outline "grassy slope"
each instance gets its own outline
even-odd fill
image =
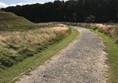
[[[20,75],[21,73],[25,72],[25,73],[31,70],[28,70],[36,67],[38,67],[36,66],[41,64],[52,56],[60,50],[66,46],[73,40],[74,40],[77,35],[78,35],[78,31],[72,28],[72,31],[70,35],[65,38],[61,41],[50,46],[45,50],[42,52],[33,56],[33,57],[28,58],[21,62],[15,65],[10,68],[9,68],[1,73],[0,76],[0,83],[5,83],[12,80],[16,77]]]
[[[9,12],[5,12],[0,10],[0,30],[12,30],[25,29],[29,27],[29,26],[32,27],[33,25],[33,23],[22,17],[17,16],[14,14]]]
[[[94,29],[94,33],[95,32],[102,37],[105,43],[106,47],[105,51],[109,54],[107,56],[108,58],[107,63],[110,67],[109,74],[110,72],[109,80],[106,82],[111,83],[118,83],[118,46],[115,42],[115,40],[108,36],[103,33],[96,31],[98,30],[95,31]]]

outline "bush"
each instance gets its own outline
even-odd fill
[[[95,16],[91,15],[90,16],[86,18],[85,22],[90,23],[96,22],[95,21]]]

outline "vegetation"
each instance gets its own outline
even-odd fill
[[[14,14],[5,12],[4,11],[0,11],[0,28],[1,32],[0,37],[0,68],[10,67],[16,63],[23,61],[25,58],[33,56],[35,54],[40,52],[46,48],[47,48],[47,46],[55,43],[59,41],[70,32],[69,28],[65,25],[61,24],[49,24],[42,27],[38,25],[36,25],[25,19],[19,17]],[[27,25],[29,26],[26,28],[23,28],[23,26],[25,27]],[[29,29],[30,25],[33,28]],[[3,32],[4,29],[7,32]],[[7,26],[9,27],[6,27]]]
[[[95,20],[95,18],[92,14],[91,16],[87,17],[85,21],[85,22],[89,23],[93,23]]]
[[[32,28],[34,26],[32,22],[29,21],[22,17],[19,17],[12,13],[8,12],[0,11],[0,30],[2,31],[6,31],[13,30],[11,31],[16,30],[23,30],[21,29],[25,30],[24,29]]]
[[[111,23],[113,24],[108,23],[110,24],[106,23],[108,24],[104,24],[90,23],[79,23],[80,26],[89,27],[91,27],[91,29],[96,30],[97,28],[98,31],[103,33],[111,37],[116,41],[114,42],[118,44],[118,24],[115,24]]]
[[[52,56],[60,50],[66,46],[74,39],[75,39],[78,34],[78,31],[77,30],[72,28],[73,29],[69,32],[72,32],[67,35],[69,36],[64,37],[63,40],[60,41],[48,46],[45,50],[43,50],[39,53],[33,55],[33,57],[31,57],[27,58],[20,62],[16,64],[9,68],[5,69],[0,72],[0,81],[1,83],[5,83],[11,81],[11,83],[17,79],[17,77],[30,71],[32,69],[36,67],[41,64]],[[16,79],[13,78],[15,78],[16,76]]]
[[[16,16],[16,15],[10,12],[7,12],[0,10],[0,31],[5,31],[5,32],[12,31],[10,32],[15,31],[26,31],[27,30],[40,28],[47,27],[52,27],[56,26],[57,23],[44,23],[36,24],[31,22],[23,17]],[[0,32],[2,33],[4,32]]]
[[[9,67],[16,63],[21,61],[28,57],[30,57],[34,55],[35,54],[40,52],[46,48],[47,48],[47,46],[55,43],[61,40],[64,36],[68,35],[69,31],[70,31],[68,27],[64,25],[60,25],[62,24],[58,25],[56,26],[58,27],[48,27],[31,30],[25,31],[20,32],[22,31],[16,31],[8,33],[2,34],[0,36],[0,61],[1,65],[5,67]]]
[[[62,21],[60,22],[64,21],[77,22],[85,22],[88,17],[94,16],[95,20],[94,22],[114,22],[118,22],[118,0],[69,0],[64,2],[63,0],[55,0],[54,2],[50,2],[43,4],[38,4],[40,3],[35,4],[22,6],[10,7],[3,9],[1,9],[9,12],[12,12],[20,16],[22,16],[30,20],[30,21],[37,22],[41,22],[58,21]],[[94,20],[90,21],[88,22],[93,22],[93,21]]]
[[[65,46],[77,36],[77,31],[73,29],[72,30],[67,26],[63,24],[55,23],[49,23],[35,24],[29,21],[22,17],[16,16],[15,14],[9,13],[2,11],[0,11],[0,50],[0,83],[5,83],[13,79],[22,73],[27,71],[28,69],[32,68],[37,65],[40,64],[51,57],[51,56]],[[61,41],[61,40],[65,38],[65,40]],[[68,36],[70,37],[67,37]]]
[[[108,25],[104,24],[104,26],[104,30],[103,28],[103,24],[101,27],[95,27],[95,24],[87,24],[85,25],[91,28],[93,32],[94,31],[95,32],[102,37],[105,43],[106,47],[105,51],[108,53],[107,58],[108,58],[107,63],[110,67],[110,69],[108,73],[110,74],[107,82],[110,83],[118,83],[118,78],[117,80],[118,74],[118,44],[116,43],[116,39],[114,39],[114,36],[118,36],[115,34],[118,34],[118,33],[116,33],[118,29],[117,30],[117,25],[115,24],[116,25],[112,24],[113,25],[108,24],[110,25],[106,24]],[[114,32],[110,33],[113,29]],[[107,28],[105,28],[105,27],[109,27]],[[86,24],[84,24],[82,24],[84,25]],[[100,26],[100,24],[98,25]],[[91,25],[91,27],[89,26]],[[110,27],[110,31],[109,29]]]

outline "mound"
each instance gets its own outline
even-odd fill
[[[8,30],[15,30],[24,29],[31,28],[32,25],[33,27],[33,23],[22,17],[16,16],[15,14],[8,12],[0,11],[0,29],[1,31]]]

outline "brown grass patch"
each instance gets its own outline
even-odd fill
[[[104,33],[109,36],[115,39],[117,44],[118,42],[118,24],[103,24],[89,23],[81,23],[80,25],[85,27],[89,27],[93,29],[96,29],[101,32]]]
[[[65,36],[68,35],[69,31],[69,29],[66,25],[60,24],[55,25],[57,26],[51,26],[47,27],[37,28],[33,30],[33,29],[25,31],[15,31],[7,33],[4,33],[0,35],[0,53],[1,51],[0,57],[1,59],[5,58],[4,60],[6,61],[2,62],[0,62],[1,63],[2,63],[2,65],[6,66],[6,64],[9,65],[9,63],[4,63],[7,62],[7,58],[13,65],[15,60],[15,62],[17,62],[21,61],[26,58],[40,52],[46,48],[47,48],[49,44],[50,45],[54,43],[59,41],[60,40]],[[11,67],[11,64],[10,65]]]

